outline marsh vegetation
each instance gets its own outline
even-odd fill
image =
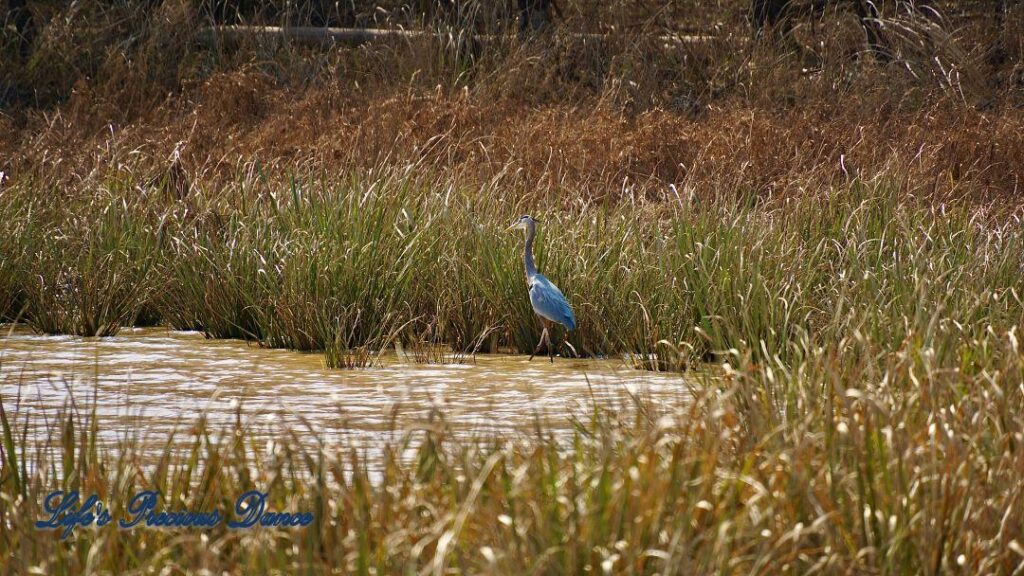
[[[857,20],[838,4],[780,36],[750,34],[745,3],[699,2],[684,13],[672,2],[649,14],[628,3],[570,3],[554,32],[523,42],[512,33],[481,47],[459,31],[494,32],[499,19],[483,8],[442,17],[386,8],[340,16],[342,24],[415,25],[439,32],[420,39],[324,50],[263,38],[203,48],[196,41],[210,14],[191,2],[163,2],[158,7],[84,2],[41,22],[28,60],[4,59],[7,106],[0,118],[0,315],[46,334],[109,335],[128,325],[159,325],[278,348],[322,352],[330,367],[358,368],[395,343],[433,362],[436,354],[532,350],[538,330],[526,297],[518,236],[500,232],[524,211],[543,219],[537,264],[572,301],[580,328],[567,338],[585,356],[626,356],[639,368],[679,371],[714,366],[689,372],[695,398],[680,411],[643,403],[582,418],[568,446],[554,441],[541,421],[532,437],[464,442],[449,435],[443,419],[381,450],[415,459],[391,458],[374,481],[359,453],[318,441],[316,432],[283,437],[270,451],[247,441],[243,426],[190,426],[191,448],[147,467],[139,446],[96,447],[98,420],[71,407],[53,422],[49,438],[28,437],[6,393],[0,515],[6,572],[157,573],[170,561],[184,571],[435,573],[1012,573],[1024,565],[1020,476],[1024,435],[1024,358],[1019,345],[1024,234],[1019,197],[1024,159],[1020,6],[994,18],[937,2],[943,21],[888,14],[889,58],[871,54]],[[174,507],[203,508],[257,486],[280,508],[316,510],[316,523],[300,533],[79,530],[68,542],[39,537],[32,526],[45,492],[78,487],[118,503],[140,488],[159,489]],[[664,44],[663,34],[711,30],[711,40]],[[564,30],[601,34],[596,43]]]

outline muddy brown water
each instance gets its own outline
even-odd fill
[[[457,434],[481,436],[527,432],[540,417],[548,430],[569,431],[572,417],[586,416],[595,404],[607,410],[622,410],[637,396],[665,405],[685,402],[689,392],[682,375],[649,373],[631,369],[621,360],[533,359],[509,355],[479,355],[463,364],[421,364],[393,353],[382,358],[382,367],[348,370],[325,369],[322,355],[261,348],[238,340],[206,340],[201,334],[154,328],[122,330],[118,336],[104,339],[37,335],[22,327],[3,326],[0,335],[0,397],[10,417],[13,412],[19,428],[28,422],[31,434],[41,437],[54,434],[54,417],[70,401],[88,416],[94,404],[102,442],[111,445],[126,437],[136,437],[144,447],[163,448],[172,429],[186,430],[205,411],[214,430],[228,428],[239,409],[256,440],[293,429],[302,437],[363,447],[370,451],[439,411]],[[187,434],[178,434],[179,441],[187,442]]]

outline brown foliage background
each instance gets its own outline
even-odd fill
[[[866,52],[858,23],[841,4],[806,13],[790,37],[752,39],[743,3],[645,6],[641,3],[567,3],[556,34],[524,43],[510,36],[484,43],[459,40],[456,31],[500,30],[500,10],[424,11],[405,4],[333,17],[339,24],[412,25],[440,32],[436,38],[322,50],[264,39],[210,48],[198,43],[199,30],[211,23],[209,6],[170,0],[155,7],[86,3],[70,8],[34,9],[39,30],[30,60],[7,59],[7,104],[0,118],[0,155],[11,178],[35,180],[59,190],[85,190],[116,173],[142,186],[166,174],[174,159],[195,186],[212,193],[255,171],[274,182],[299,172],[334,177],[387,164],[412,165],[447,174],[463,186],[498,179],[529,195],[558,196],[566,201],[660,199],[684,191],[699,198],[726,195],[773,197],[810,193],[851,178],[894,177],[912,194],[1017,200],[1024,161],[1020,9],[1003,20],[970,5],[951,4],[940,25],[895,13],[889,27],[896,60],[884,63]],[[234,20],[295,22],[304,16],[266,10]],[[698,31],[710,35],[705,41],[671,43],[663,35]],[[581,29],[604,34],[600,39],[572,36]]]

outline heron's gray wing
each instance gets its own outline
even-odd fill
[[[576,325],[573,312],[566,299],[559,289],[544,276],[539,274],[530,279],[530,297],[533,308],[536,313],[549,320],[563,324],[572,331]]]

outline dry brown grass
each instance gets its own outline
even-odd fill
[[[256,43],[209,53],[192,43],[202,16],[189,3],[167,2],[153,15],[80,10],[93,29],[46,27],[40,51],[60,53],[60,40],[85,46],[80,68],[58,59],[25,72],[36,92],[59,95],[48,106],[16,106],[0,117],[0,153],[16,179],[33,178],[64,189],[87,188],[117,171],[140,183],[165,177],[174,149],[181,149],[180,167],[192,183],[211,192],[254,170],[264,179],[283,180],[294,171],[332,174],[412,163],[470,184],[499,180],[530,195],[562,195],[571,201],[666,197],[671,183],[700,197],[814,193],[845,180],[885,173],[903,180],[907,193],[987,199],[1017,199],[1024,165],[1024,113],[1014,81],[1021,47],[1003,41],[1007,61],[986,77],[984,40],[967,41],[981,25],[952,23],[941,31],[900,20],[902,59],[887,66],[863,57],[860,34],[848,14],[834,9],[795,30],[802,54],[781,53],[790,44],[751,46],[739,2],[707,13],[720,19],[717,40],[667,49],[645,38],[665,30],[694,27],[701,19],[664,10],[642,18],[618,3],[595,13],[586,3],[571,4],[564,28],[595,29],[593,22],[614,22],[610,10],[633,14],[627,33],[614,32],[605,43],[585,43],[567,36],[526,46],[507,41],[474,51],[440,41],[322,51]],[[116,35],[127,36],[127,56],[101,50]],[[947,75],[936,78],[932,59]],[[125,22],[140,24],[129,34]]]
[[[526,192],[553,193],[571,191],[591,200],[634,194],[656,199],[669,193],[668,185],[688,186],[699,196],[738,193],[773,195],[812,191],[857,176],[868,178],[882,172],[904,177],[908,191],[942,195],[967,193],[976,198],[1017,198],[1024,173],[1024,112],[1015,108],[985,113],[939,101],[912,111],[859,97],[779,110],[748,106],[711,107],[696,117],[655,109],[632,115],[599,103],[522,108],[513,102],[484,100],[469,94],[400,94],[384,100],[344,99],[338,88],[282,88],[261,72],[241,71],[213,76],[186,96],[128,124],[105,129],[101,120],[74,109],[89,110],[74,98],[69,112],[37,117],[10,137],[15,166],[65,183],[88,180],[87,175],[127,166],[142,175],[157,174],[178,144],[182,144],[185,170],[212,190],[232,179],[254,159],[259,159],[275,179],[294,169],[339,173],[389,163],[417,163],[476,182],[501,177]]]

